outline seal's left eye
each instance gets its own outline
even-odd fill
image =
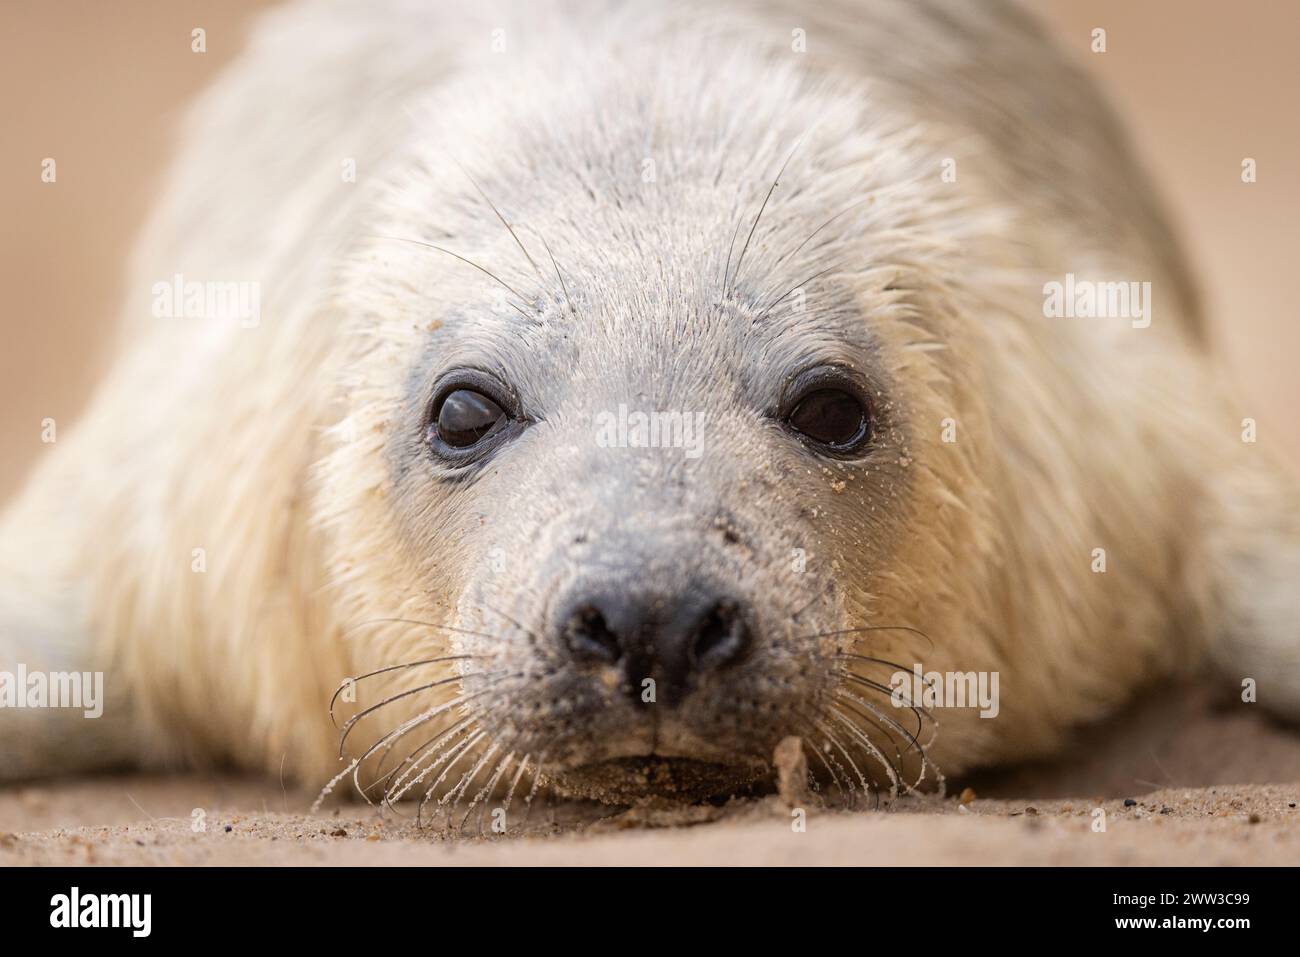
[[[467,389],[459,389],[448,394],[442,402],[436,418],[437,436],[449,446],[459,449],[467,448],[474,445],[507,421],[507,414],[496,401],[484,394]]]

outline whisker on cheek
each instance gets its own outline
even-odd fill
[[[338,752],[340,759],[344,756],[347,739],[358,722],[378,710],[398,700],[426,691],[460,681],[460,676],[454,675],[391,695],[378,703],[362,710],[348,720],[341,730]]]
[[[450,701],[433,707],[403,723],[383,736],[356,760],[352,768],[353,783],[357,791],[368,803],[372,803],[360,782],[359,777],[360,770],[365,761],[384,745],[390,746],[416,728],[456,707],[462,706],[474,699],[487,693],[492,689],[488,687],[473,693],[458,696]]]
[[[495,791],[501,779],[516,756],[514,751],[510,751],[501,757],[493,768],[485,785],[476,793],[467,806],[465,815],[461,820],[458,830],[463,834],[464,827],[476,807],[482,804],[482,808],[479,815],[477,830],[480,838],[483,834],[483,823],[488,807],[488,800]]]
[[[883,769],[890,783],[890,797],[891,801],[897,798],[900,787],[900,782],[898,772],[867,734],[833,705],[829,709],[830,716],[840,722],[852,736],[856,738],[868,755],[875,759]]]
[[[367,789],[373,789],[383,784],[383,802],[391,808],[394,800],[401,796],[396,793],[414,771],[412,769],[424,760],[423,756],[446,740],[464,732],[472,726],[474,720],[471,715],[459,720],[419,746],[404,758],[402,762],[381,778],[377,778]]]
[[[336,690],[331,698],[329,706],[329,715],[332,723],[338,727],[334,712],[335,706],[340,695],[350,688],[354,688],[358,682],[384,674],[416,667],[460,660],[474,660],[483,657],[475,655],[451,655],[405,663],[386,667],[364,674],[345,679]]]
[[[487,733],[477,726],[479,721],[492,713],[490,709],[482,714],[466,716],[426,745],[433,746],[422,755],[413,754],[408,761],[406,769],[386,790],[384,800],[389,807],[422,782],[445,761],[450,762],[443,774],[433,784],[434,789],[443,781],[451,766],[465,749],[485,737]],[[468,735],[467,739],[451,747],[451,739],[462,733]],[[421,763],[430,762],[426,767],[420,768]]]
[[[451,758],[446,767],[439,776],[427,789],[423,798],[417,810],[416,822],[418,827],[423,826],[422,819],[425,808],[435,796],[438,788],[446,779],[455,765],[465,756],[471,754],[474,746],[487,737],[486,732],[479,730],[468,738],[451,753]],[[440,801],[441,807],[446,801]]]
[[[541,641],[535,632],[527,628],[515,618],[510,616],[490,605],[484,602],[479,602],[481,607],[501,617],[514,626],[522,633],[535,641]]]
[[[852,807],[855,802],[852,782],[845,784],[836,768],[840,771],[844,770],[835,759],[833,755],[828,759],[825,749],[818,745],[818,740],[827,737],[812,723],[811,719],[803,718],[805,731],[802,737],[811,743],[811,750],[826,771],[832,784],[840,793],[844,800]]]
[[[532,785],[525,799],[525,815],[521,827],[526,827],[530,817],[535,797],[542,782],[542,771],[547,755],[544,751],[535,762],[533,780]]]
[[[842,757],[852,771],[852,776],[848,776],[848,771],[844,771],[848,780],[850,808],[857,808],[857,790],[860,785],[863,794],[872,793],[870,783],[854,761],[851,755],[835,733],[821,720],[813,720],[812,724],[817,731]],[[830,760],[835,760],[832,754]],[[840,762],[836,761],[837,767]]]
[[[917,728],[915,732],[909,731],[886,713],[864,699],[859,699],[875,716],[884,721],[908,739],[911,747],[921,750],[933,744],[938,728],[938,722],[930,712],[914,704],[900,692],[899,696],[906,710],[910,711],[917,720]],[[865,678],[851,671],[840,669],[833,673],[865,688],[880,693],[889,699],[892,703],[895,691],[889,687]],[[932,732],[930,740],[923,745],[919,740],[926,718],[931,722]]]
[[[487,748],[473,767],[463,775],[459,783],[439,800],[440,805],[447,805],[447,819],[449,824],[451,810],[459,805],[470,785],[477,777],[480,772],[500,749],[499,742],[490,742]]]

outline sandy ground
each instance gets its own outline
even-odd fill
[[[534,807],[525,837],[479,837],[472,817],[462,838],[450,836],[441,823],[418,829],[412,819],[348,802],[308,813],[314,793],[282,786],[278,781],[225,776],[139,775],[42,783],[0,791],[0,865],[335,865],[824,864],[847,865],[1071,864],[1300,865],[1300,782],[1300,770],[1300,734],[1273,725],[1248,706],[1215,707],[1202,689],[1182,689],[1136,707],[1083,736],[1058,763],[986,774],[961,783],[949,797],[902,798],[887,808],[853,813],[810,811],[805,832],[792,829],[790,809],[776,797],[673,811],[628,811],[578,829],[565,823],[567,808]],[[1105,831],[1094,830],[1098,809],[1105,811]]]

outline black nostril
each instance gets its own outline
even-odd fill
[[[690,642],[690,653],[695,664],[702,669],[725,667],[741,660],[753,640],[747,621],[736,602],[725,599],[713,606],[700,622]]]
[[[610,663],[618,662],[622,654],[622,649],[618,638],[609,625],[601,611],[592,605],[584,605],[575,610],[567,620],[563,628],[563,637],[570,650],[580,658]]]
[[[559,617],[557,637],[576,663],[619,667],[624,688],[638,697],[648,677],[658,682],[658,701],[669,705],[679,702],[692,690],[692,673],[716,672],[742,662],[756,642],[748,606],[732,598],[719,598],[699,588],[671,597],[659,593],[636,590],[599,594],[586,594]]]

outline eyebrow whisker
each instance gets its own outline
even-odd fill
[[[542,273],[536,262],[526,248],[513,227],[505,218],[498,208],[489,198],[478,183],[459,161],[453,158],[451,159],[471,183],[475,189],[508,231],[535,272],[540,280],[544,282]]]
[[[447,248],[426,241],[408,237],[379,235],[375,235],[374,238],[410,243],[438,251],[448,255],[480,271],[492,279],[516,297],[526,305],[532,305],[528,299],[494,273],[481,265]],[[531,323],[535,318],[513,303],[506,303]]]
[[[733,286],[738,277],[743,260],[761,218],[773,193],[779,184],[781,177],[801,144],[796,143],[771,184],[755,218],[737,261],[735,274],[731,277]],[[724,287],[724,296],[727,291]]]
[[[784,294],[762,310],[751,322],[751,327],[757,325],[774,308],[796,291],[805,285],[823,276],[839,269],[841,264],[837,263],[812,275],[793,286]]]

